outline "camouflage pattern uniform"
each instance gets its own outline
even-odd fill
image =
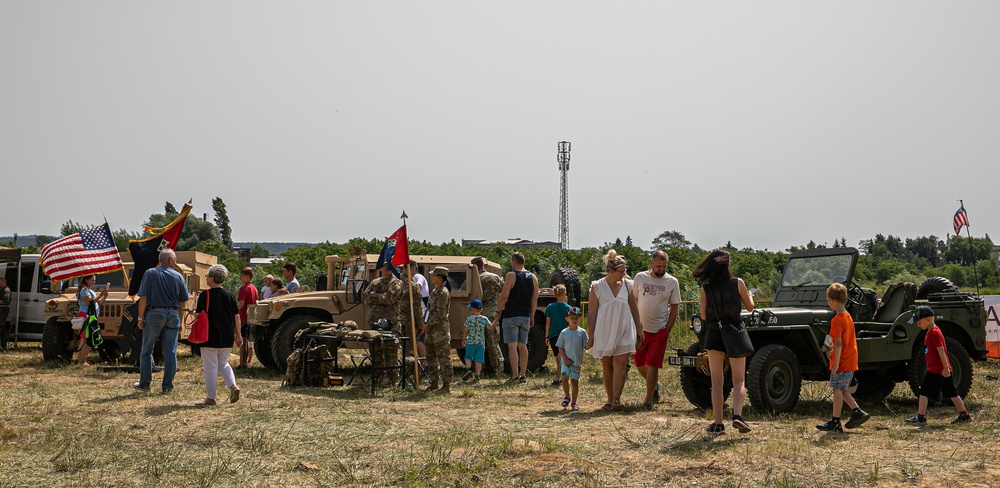
[[[7,322],[11,301],[11,290],[5,286],[0,289],[0,350],[6,350],[7,343],[10,330],[8,326]]]
[[[501,277],[493,273],[484,270],[479,273],[483,296],[482,300],[483,304],[483,310],[482,315],[489,318],[492,322],[498,305],[497,301],[503,287],[503,281]],[[486,330],[485,345],[487,359],[493,370],[495,375],[500,375],[503,371],[503,356],[499,345],[500,343],[501,328],[498,326],[491,330]]]
[[[429,318],[426,325],[428,332],[425,338],[426,355],[429,377],[432,385],[439,384],[439,377],[445,386],[451,383],[453,369],[450,352],[451,342],[449,314],[450,304],[450,291],[443,285],[431,291],[429,299]]]
[[[374,324],[380,319],[386,319],[392,322],[393,331],[399,331],[398,303],[402,281],[392,275],[388,279],[380,276],[371,282],[363,293],[363,301],[369,308],[369,318],[368,323],[370,328],[374,328]],[[385,341],[382,345],[377,346],[372,361],[374,367],[398,365],[398,342]],[[392,369],[380,382],[382,386],[392,385],[399,381],[398,371]]]

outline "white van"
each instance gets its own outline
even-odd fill
[[[0,272],[6,277],[7,285],[12,290],[12,298],[8,319],[10,326],[10,339],[37,341],[41,341],[43,328],[48,317],[43,316],[46,301],[58,295],[50,290],[51,281],[41,270],[39,264],[40,254],[27,254],[21,256],[20,270],[17,263],[0,263]]]

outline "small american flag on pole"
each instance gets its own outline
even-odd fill
[[[968,227],[969,223],[964,205],[962,205],[959,210],[955,214],[953,220],[953,224],[956,236],[960,233],[960,231],[963,226]]]
[[[53,279],[59,281],[90,274],[98,274],[120,269],[124,266],[107,222],[102,225],[79,233],[66,236],[43,246],[41,256],[41,265],[45,273]]]

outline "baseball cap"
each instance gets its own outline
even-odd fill
[[[909,322],[910,324],[914,324],[918,321],[924,318],[934,316],[934,311],[928,306],[923,305],[916,307]]]
[[[571,307],[568,313],[567,312],[567,316],[582,316],[582,310],[578,307]]]
[[[483,305],[482,301],[478,299],[475,299],[471,301],[471,302],[467,307],[467,308],[478,309],[482,309]]]

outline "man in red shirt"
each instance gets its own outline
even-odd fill
[[[916,415],[905,420],[906,423],[922,425],[926,423],[925,415],[930,396],[936,397],[941,393],[945,398],[950,398],[958,411],[958,417],[951,423],[955,424],[968,422],[972,420],[963,403],[951,378],[952,370],[947,354],[945,339],[941,331],[934,323],[934,312],[929,306],[918,306],[914,311],[910,321],[921,329],[927,331],[924,340],[926,348],[925,355],[927,371],[919,388],[918,411]]]
[[[253,354],[253,332],[252,327],[248,322],[247,311],[248,305],[256,304],[258,297],[258,290],[250,283],[253,277],[253,270],[249,266],[240,271],[240,280],[243,284],[238,293],[237,299],[241,324],[240,333],[243,338],[243,342],[240,348],[240,366],[247,367],[251,365]]]

